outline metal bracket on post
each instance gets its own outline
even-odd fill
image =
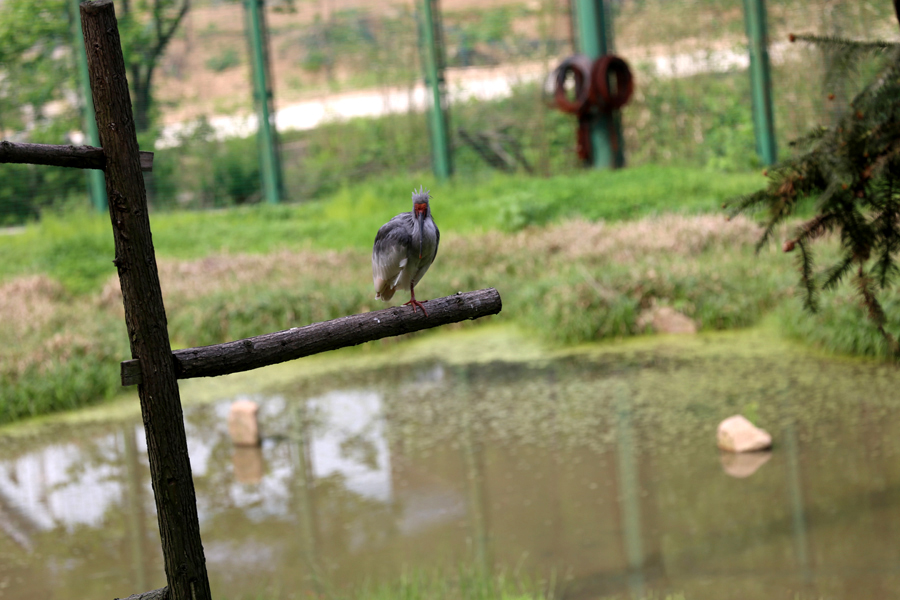
[[[605,0],[572,0],[580,52],[593,61],[608,54],[612,48],[611,37]],[[594,168],[621,168],[625,165],[621,117],[618,109],[606,112],[599,112],[590,120],[589,130],[591,149],[591,162]]]
[[[586,165],[593,165],[598,168],[623,166],[610,160],[610,156],[614,157],[622,154],[621,126],[617,127],[616,117],[620,108],[628,102],[633,93],[634,85],[632,73],[626,62],[617,56],[607,54],[593,61],[583,53],[566,58],[552,73],[553,104],[563,112],[576,115],[578,122],[576,150],[579,157]],[[570,98],[566,87],[570,74],[574,83],[574,97]],[[597,142],[598,134],[605,134]]]

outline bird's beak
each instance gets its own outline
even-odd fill
[[[424,228],[424,211],[417,211],[416,218],[418,231],[420,242],[419,255],[419,259],[421,259],[423,250]]]

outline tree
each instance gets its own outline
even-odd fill
[[[0,99],[0,132],[22,131],[47,124],[48,120],[69,120],[73,126],[79,117],[73,107],[60,113],[51,113],[55,101],[71,99],[75,92],[73,63],[68,50],[71,45],[65,0],[38,2],[30,0],[8,0],[0,5]]]
[[[74,17],[71,3],[66,0],[6,0],[0,4],[0,126],[0,131],[22,131],[45,119],[64,116],[76,124],[78,116],[71,110],[62,115],[47,110],[57,106],[54,101],[71,100],[76,91],[74,58],[68,20]],[[141,134],[151,128],[154,105],[152,89],[154,73],[169,44],[190,8],[190,0],[124,0],[117,4],[117,16],[127,68],[137,131]]]
[[[861,92],[855,96],[833,125],[815,129],[791,144],[802,149],[801,153],[770,168],[768,174],[770,181],[767,188],[740,198],[729,204],[732,215],[765,207],[770,213],[759,246],[772,237],[775,227],[793,215],[807,198],[815,198],[814,216],[801,223],[782,247],[785,252],[799,250],[798,267],[804,292],[804,304],[809,311],[816,311],[819,291],[832,289],[850,275],[873,325],[878,328],[894,356],[900,356],[900,346],[895,335],[885,328],[887,320],[879,295],[889,290],[900,271],[897,261],[900,250],[900,44],[883,41],[862,42],[830,37],[791,35],[791,41],[813,44],[828,50],[833,68],[851,69],[865,56],[879,56],[882,64]],[[836,262],[819,271],[814,270],[811,242],[829,232],[837,233],[840,243],[840,255]],[[894,6],[900,22],[900,0],[894,0]]]
[[[123,0],[120,5],[121,14],[117,16],[130,85],[137,132],[142,133],[150,129],[153,106],[152,85],[154,72],[167,47],[190,8],[190,0],[139,0],[133,5],[131,0]]]

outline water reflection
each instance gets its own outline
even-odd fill
[[[570,359],[538,364],[438,365],[309,382],[251,398],[260,404],[261,448],[233,448],[225,424],[231,399],[186,409],[185,417],[205,550],[214,591],[218,597],[294,597],[345,589],[363,582],[394,579],[405,569],[455,568],[464,563],[484,572],[514,567],[537,577],[557,576],[562,597],[643,596],[675,591],[689,598],[884,597],[900,592],[898,544],[900,487],[897,375],[892,367],[759,353],[739,360],[720,352],[693,355],[661,351],[638,355]],[[119,597],[165,584],[143,434],[139,422],[83,426],[0,446],[0,597],[22,599]],[[716,422],[752,403],[777,440],[772,456],[729,477],[713,442]]]

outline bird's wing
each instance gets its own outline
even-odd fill
[[[440,232],[435,222],[434,227],[435,225],[436,240],[435,244],[434,253],[432,256],[432,263],[436,257],[437,252],[438,250],[440,239]]]
[[[408,212],[395,217],[379,229],[375,240],[372,258],[373,280],[377,296],[387,301],[393,296],[408,261],[408,249],[411,243],[410,229],[404,222],[403,217],[409,217]]]

